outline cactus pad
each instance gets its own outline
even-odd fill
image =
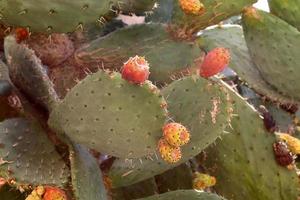
[[[243,25],[246,42],[253,60],[263,77],[274,89],[295,101],[300,101],[300,64],[299,66],[300,60],[298,46],[300,46],[300,32],[295,28],[279,18],[263,11],[258,10],[254,8],[247,8],[243,15]]]
[[[32,99],[32,100],[41,105],[51,111],[52,106],[58,101],[58,97],[48,76],[45,69],[41,63],[40,59],[36,57],[35,53],[24,44],[18,44],[13,36],[8,36],[5,40],[5,50],[6,58],[8,62],[9,72],[12,82],[23,92]]]
[[[70,151],[71,172],[72,174],[72,183],[74,194],[76,199],[85,200],[93,200],[91,199],[100,200],[107,200],[106,191],[103,182],[101,172],[97,163],[95,159],[89,152],[86,148],[78,144],[74,144],[72,149]]]
[[[100,71],[87,77],[73,88],[66,96],[64,100],[54,109],[50,116],[49,124],[57,130],[65,133],[74,141],[107,154],[125,158],[131,158],[144,156],[154,152],[159,138],[162,134],[161,130],[166,118],[166,113],[164,108],[165,102],[156,87],[148,82],[142,85],[134,85],[122,79],[119,73],[113,73],[109,74],[103,71]]]
[[[109,11],[114,0],[78,0],[74,1],[60,0],[25,0],[27,1],[19,0],[15,0],[11,1],[0,1],[1,17],[1,22],[9,26],[25,27],[29,27],[32,31],[37,32],[71,32],[75,30],[80,26],[84,26],[86,23],[95,22],[95,23],[105,14]]]
[[[18,185],[41,185],[39,184],[55,185],[61,187],[65,186],[67,184],[69,173],[67,166],[56,151],[54,146],[47,137],[46,134],[38,124],[33,123],[21,118],[12,119],[6,120],[0,123],[0,142],[1,146],[0,151],[0,176],[6,179],[14,179]]]

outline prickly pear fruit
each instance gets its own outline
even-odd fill
[[[278,164],[284,167],[289,165],[293,163],[294,161],[293,155],[292,154],[289,150],[287,146],[284,142],[278,141],[280,142],[275,142],[273,145],[273,149],[275,156],[275,158]]]
[[[230,61],[230,53],[228,49],[220,47],[219,47],[210,51],[205,57],[203,62],[200,67],[200,76],[207,78],[212,76],[222,71],[226,68]]]
[[[192,15],[201,15],[204,11],[204,6],[201,2],[200,0],[179,0],[179,3],[181,8],[184,12],[185,14]]]
[[[294,154],[300,154],[300,140],[288,134],[284,133],[277,133],[277,135],[279,139],[284,141],[287,145],[289,150]]]
[[[67,197],[64,191],[58,188],[52,187],[47,186],[46,188],[45,186],[45,194],[44,192],[43,200],[67,200]]]
[[[145,82],[148,78],[150,73],[149,70],[149,65],[147,61],[146,61],[144,57],[136,56],[134,57],[130,57],[128,61],[125,63],[124,64],[122,70],[122,78],[130,82],[137,84],[141,84]]]
[[[181,151],[179,147],[174,147],[168,144],[164,139],[160,139],[158,143],[158,149],[163,160],[164,160],[169,163],[174,163],[178,162],[181,158]]]
[[[207,174],[203,174],[203,173],[196,172],[194,176],[196,177],[193,180],[193,188],[197,190],[204,190],[206,188],[214,186],[216,183],[216,178]]]
[[[27,39],[28,39],[29,35],[29,31],[25,28],[16,28],[15,31],[15,35],[17,43],[19,43]]]
[[[182,125],[178,123],[167,123],[163,128],[163,136],[166,141],[171,145],[175,147],[179,147],[188,143],[190,139],[190,134],[188,130]]]

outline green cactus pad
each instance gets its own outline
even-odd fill
[[[95,159],[89,152],[86,148],[78,144],[74,144],[70,151],[71,172],[72,176],[72,186],[76,199],[81,200],[106,200],[107,196],[102,177],[102,174],[97,163]]]
[[[109,74],[103,71],[100,71],[87,77],[73,88],[66,96],[64,100],[54,109],[50,116],[49,125],[60,132],[64,132],[74,141],[104,153],[118,157],[127,158],[135,158],[147,155],[154,152],[158,141],[162,134],[161,128],[163,127],[166,117],[166,113],[164,108],[162,108],[165,103],[158,90],[155,86],[147,82],[142,85],[134,85],[122,79],[120,73],[113,73]]]
[[[277,164],[274,157],[273,148],[273,144],[276,140],[274,135],[266,131],[264,127],[263,122],[256,111],[240,97],[232,92],[231,96],[234,103],[234,116],[231,123],[233,129],[229,129],[230,133],[223,136],[222,139],[217,141],[216,146],[212,146],[208,148],[206,154],[207,160],[204,164],[209,171],[209,174],[215,176],[217,180],[217,185],[213,188],[221,195],[228,199],[261,200],[296,200],[299,194],[298,190],[299,186],[297,174],[294,170],[289,170]]]
[[[201,51],[194,42],[182,42],[173,40],[167,31],[165,26],[160,24],[144,24],[140,25],[129,26],[128,28],[120,29],[102,38],[97,39],[81,49],[75,54],[78,61],[86,65],[90,65],[93,64],[97,66],[101,65],[106,68],[120,69],[127,60],[135,55],[144,56],[150,65],[150,80],[156,82],[163,83],[172,81],[172,75],[179,75],[193,71],[202,54]]]
[[[190,129],[191,138],[190,142],[182,147],[182,159],[177,163],[173,164],[169,164],[162,160],[158,153],[154,156],[150,156],[139,159],[117,159],[114,163],[109,174],[113,183],[113,187],[118,187],[130,185],[162,173],[189,160],[190,158],[195,156],[212,143],[221,135],[228,122],[230,113],[230,105],[227,94],[225,89],[221,87],[217,84],[196,76],[191,77],[187,77],[174,82],[169,85],[163,90],[163,94],[166,98],[168,103],[168,109],[173,120],[186,126],[189,131]]]
[[[35,55],[33,51],[23,44],[18,44],[13,36],[8,36],[5,40],[4,47],[5,45],[5,55],[8,62],[9,72],[12,81],[17,87],[34,101],[49,110],[50,110],[58,100],[58,97],[48,76],[39,58]]]
[[[295,28],[277,17],[263,11],[257,10],[254,8],[248,8],[243,15],[243,23],[245,38],[252,58],[264,79],[276,90],[280,93],[291,98],[293,101],[300,101],[300,60],[298,47],[300,46],[300,32]]]
[[[50,0],[52,1],[44,0],[15,0],[11,1],[0,1],[1,17],[1,22],[9,26],[24,27],[29,27],[31,31],[38,32],[71,32],[75,30],[79,26],[83,26],[87,23],[93,22],[95,23],[105,14],[109,11],[112,5],[116,0],[78,0],[74,1],[60,0]]]
[[[69,173],[67,166],[56,151],[54,146],[47,137],[46,134],[38,124],[30,122],[21,118],[12,119],[6,120],[0,123],[0,161],[0,177],[7,179],[15,179],[17,185],[54,185],[59,187],[63,187],[67,184]]]
[[[169,192],[162,194],[156,195],[149,197],[141,199],[137,199],[140,200],[225,200],[225,199],[217,195],[212,193],[202,192],[198,192],[194,190],[178,190],[176,191]]]
[[[293,101],[291,99],[284,96],[279,93],[271,86],[265,81],[253,62],[251,58],[243,35],[243,31],[240,25],[225,25],[220,27],[216,27],[212,29],[205,30],[201,32],[201,36],[197,40],[201,48],[205,50],[205,51],[209,51],[217,47],[224,47],[230,49],[231,59],[229,67],[233,69],[238,75],[240,77],[248,83],[250,87],[260,94],[266,96],[275,101],[278,101],[282,103],[289,103]]]
[[[299,30],[300,30],[300,1],[298,0],[268,0],[271,13],[279,17],[295,27]]]

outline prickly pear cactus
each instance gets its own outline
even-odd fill
[[[300,86],[299,59],[300,33],[299,0],[269,0],[270,14],[253,7],[257,0],[24,0],[0,0],[0,199],[11,200],[131,200],[173,199],[202,200],[295,200],[299,198],[298,163],[297,155],[300,149],[299,134],[299,118]]]
[[[107,193],[103,182],[103,178],[100,170],[95,159],[91,155],[86,148],[78,144],[73,144],[75,145],[69,147],[71,148],[70,154],[70,158],[72,178],[72,184],[75,195],[76,198],[82,200],[98,199],[105,200],[107,199]],[[86,187],[87,184],[90,187]]]
[[[50,116],[49,122],[50,126],[59,131],[64,132],[73,140],[79,143],[84,144],[91,148],[119,157],[128,158],[138,158],[152,153],[156,150],[157,140],[161,134],[161,130],[166,118],[166,113],[164,108],[165,102],[158,89],[150,83],[146,83],[142,85],[134,85],[122,79],[119,73],[108,73],[104,71],[100,71],[87,77],[74,87],[67,95],[64,99],[53,111]]]
[[[9,73],[13,83],[19,87],[21,91],[33,98],[33,102],[34,101],[42,106],[47,109],[50,110],[58,100],[58,97],[48,76],[46,70],[42,64],[40,60],[33,51],[23,44],[18,44],[14,37],[8,36],[5,40],[5,51],[7,62],[8,60]],[[36,84],[37,81],[40,84]]]

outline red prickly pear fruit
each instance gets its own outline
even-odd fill
[[[15,35],[17,43],[19,43],[25,40],[29,37],[29,33],[27,29],[25,28],[16,28],[15,31]]]
[[[190,139],[190,134],[188,130],[182,125],[178,123],[167,123],[163,128],[163,136],[166,141],[171,145],[175,147],[179,147],[188,143]]]
[[[200,67],[200,76],[207,78],[219,73],[220,72],[224,70],[226,68],[230,61],[230,54],[229,50],[225,48],[220,47],[212,50],[206,55]]]
[[[122,78],[130,82],[137,84],[141,84],[145,82],[148,78],[150,73],[149,70],[149,65],[147,61],[146,61],[144,57],[134,56],[136,57],[130,57],[128,61],[125,63],[124,64],[122,70]]]
[[[168,144],[164,139],[160,139],[158,143],[158,149],[163,160],[164,160],[169,163],[174,163],[178,162],[181,158],[181,151],[179,147],[174,147]]]
[[[278,164],[284,167],[289,165],[293,163],[294,161],[293,155],[292,154],[289,150],[287,146],[284,142],[275,142],[273,145],[273,149],[275,156],[275,158]]]
[[[67,196],[64,191],[58,188],[52,187],[47,186],[46,188],[45,186],[45,191],[43,196],[43,200],[68,200]]]

